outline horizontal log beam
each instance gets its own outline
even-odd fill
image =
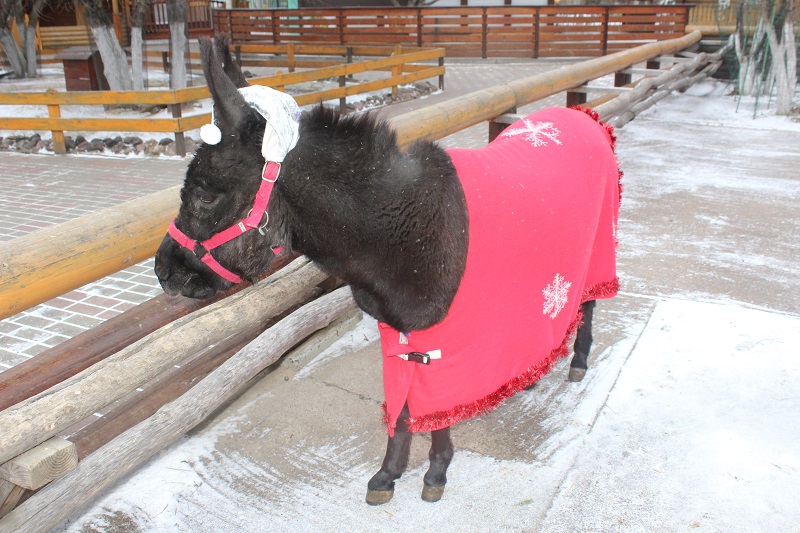
[[[85,284],[136,264],[153,256],[180,204],[179,187],[174,187],[139,198],[99,212],[87,215],[7,241],[0,243],[0,320],[72,290]]]

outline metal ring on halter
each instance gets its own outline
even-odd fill
[[[265,220],[263,224],[257,227],[258,231],[262,236],[266,236],[266,229],[268,225],[269,221],[269,216],[268,212],[265,212],[264,217],[265,215]]]

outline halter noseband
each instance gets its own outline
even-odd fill
[[[242,282],[242,278],[224,267],[209,253],[214,249],[257,227],[260,233],[264,234],[263,230],[269,221],[266,211],[273,187],[278,177],[281,167],[280,163],[269,161],[265,165],[262,175],[262,181],[251,210],[248,216],[224,230],[215,234],[207,240],[200,242],[190,238],[177,228],[174,219],[169,228],[168,233],[178,244],[192,252],[199,259],[221,277],[228,281],[236,284]],[[260,222],[266,214],[268,219],[260,226]],[[274,248],[277,254],[281,248]]]

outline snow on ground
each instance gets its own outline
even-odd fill
[[[445,501],[433,506],[418,499],[418,486],[424,470],[415,468],[399,481],[394,500],[384,508],[370,508],[360,500],[373,465],[352,465],[346,458],[357,451],[360,441],[355,438],[306,452],[303,468],[313,471],[308,456],[339,466],[340,476],[307,481],[280,479],[280,473],[242,457],[229,457],[215,450],[215,438],[234,425],[230,421],[201,436],[183,439],[94,505],[94,510],[63,529],[67,531],[104,530],[122,512],[144,531],[326,531],[336,529],[355,531],[690,531],[796,531],[800,513],[795,501],[800,484],[800,417],[800,360],[796,348],[800,343],[800,318],[735,305],[660,299],[641,336],[621,340],[620,344],[636,344],[596,421],[592,412],[579,415],[591,430],[564,445],[545,462],[507,461],[460,449],[451,467]],[[268,501],[248,500],[241,479],[267,484],[279,480],[281,493]],[[543,486],[560,487],[544,517],[527,512]]]

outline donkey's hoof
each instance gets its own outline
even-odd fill
[[[568,377],[568,381],[573,382],[581,382],[584,377],[587,371],[586,369],[577,368],[571,367],[569,371]]]
[[[424,501],[433,503],[439,501],[443,494],[445,487],[444,485],[438,486],[433,486],[424,484],[421,497]]]
[[[394,490],[368,490],[366,498],[366,503],[374,506],[381,505],[387,503],[391,500],[393,496]]]

